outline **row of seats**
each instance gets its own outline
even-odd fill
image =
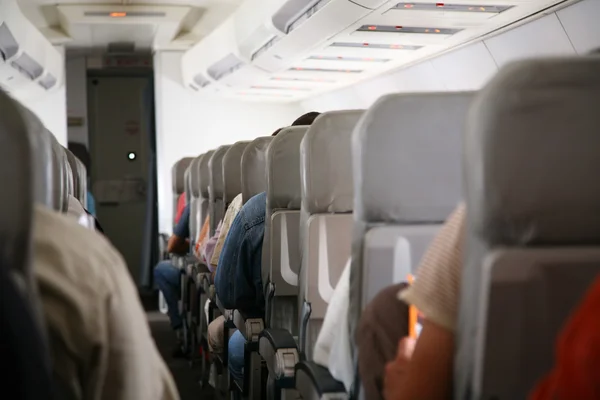
[[[20,399],[70,399],[86,397],[119,399],[134,398],[173,400],[178,398],[174,383],[153,342],[137,292],[123,259],[103,236],[93,232],[94,225],[84,208],[87,181],[83,165],[67,150],[61,146],[35,115],[0,89],[0,158],[3,187],[0,211],[2,247],[0,279],[2,303],[1,355],[0,359],[13,396]]]
[[[355,364],[360,352],[354,340],[363,309],[381,290],[414,274],[423,254],[450,213],[463,200],[468,208],[467,237],[459,308],[456,359],[455,398],[523,398],[552,362],[552,346],[556,333],[594,276],[599,272],[600,192],[591,181],[598,166],[599,118],[594,109],[598,99],[597,57],[573,59],[532,60],[507,66],[481,92],[402,94],[390,94],[378,100],[369,110],[324,112],[310,127],[286,127],[275,137],[266,137],[222,147],[194,158],[181,160],[173,168],[175,194],[189,192],[191,208],[191,237],[196,240],[205,217],[210,216],[212,234],[231,200],[240,192],[245,202],[257,193],[268,193],[262,267],[266,315],[245,315],[238,309],[229,316],[228,327],[239,329],[247,340],[246,371],[242,393],[249,398],[279,398],[298,395],[304,399],[361,397],[360,379],[350,387],[334,380],[327,370],[313,362],[313,350],[336,284],[350,259],[349,302],[346,319],[349,348],[348,363]],[[201,305],[208,298],[219,304],[210,288],[210,273],[195,261],[186,273],[182,311],[188,315],[197,344],[207,333]],[[226,378],[222,387],[235,388]],[[196,288],[190,299],[189,286]]]

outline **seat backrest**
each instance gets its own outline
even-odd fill
[[[443,223],[460,201],[462,196],[462,176],[461,169],[462,139],[468,107],[473,97],[471,92],[444,93],[394,94],[382,97],[367,111],[357,128],[353,140],[353,160],[355,191],[354,226],[350,280],[350,302],[349,315],[350,337],[355,338],[355,329],[364,307],[383,289],[391,284],[406,280],[406,274],[414,270],[425,250]],[[398,240],[404,242],[405,262],[399,264],[405,269],[398,272],[394,265]]]
[[[202,159],[203,155],[200,155],[191,162],[187,172],[189,181],[190,195],[190,220],[189,224],[190,232],[190,241],[191,245],[194,245],[201,229],[200,218],[200,175],[199,165]]]
[[[267,184],[266,179],[266,153],[268,146],[274,137],[259,137],[248,144],[243,152],[241,164],[242,190],[242,197],[244,205],[251,197],[266,191]]]
[[[72,174],[73,184],[73,196],[79,200],[83,204],[85,204],[85,185],[87,178],[87,176],[84,169],[82,169],[83,164],[79,161],[71,151],[65,148],[64,149]]]
[[[59,183],[58,187],[60,188],[59,197],[59,206],[58,210],[62,212],[67,212],[69,204],[69,194],[72,194],[73,188],[73,184],[72,175],[66,153],[63,148],[52,134],[50,138],[52,142],[53,154],[54,159],[52,165],[53,172],[55,176],[54,182]]]
[[[297,334],[298,311],[298,277],[301,259],[299,236],[300,210],[301,204],[300,155],[300,145],[308,129],[306,126],[284,128],[271,142],[267,150],[267,163],[266,174],[267,178],[265,228],[262,255],[262,264],[263,282],[269,282],[270,290],[265,298],[269,299],[275,294],[276,299],[268,300],[267,317],[267,326],[287,329],[294,334]]]
[[[232,146],[228,145],[224,145],[219,147],[213,154],[209,161],[209,169],[210,173],[209,178],[210,182],[209,193],[210,202],[209,203],[209,215],[211,216],[210,225],[210,235],[213,236],[220,221],[223,219],[225,211],[223,176],[223,159],[228,150]]]
[[[237,196],[241,193],[241,161],[243,153],[250,141],[241,141],[233,144],[228,150],[224,156],[223,161],[223,173],[224,197],[225,209],[227,209],[229,205],[234,199]]]
[[[308,358],[312,360],[312,351],[324,319],[328,303],[350,255],[351,243],[353,200],[353,188],[351,154],[351,140],[352,132],[364,111],[360,110],[325,112],[312,123],[301,144],[301,200],[300,239],[302,255],[301,270],[298,279],[299,284],[300,326],[300,349]]]
[[[187,157],[181,159],[174,164],[172,168],[172,179],[173,201],[173,226],[175,226],[175,218],[177,214],[177,208],[178,200],[180,195],[185,192],[185,173],[193,159],[192,157]]]
[[[514,63],[503,68],[477,96],[470,110],[465,142],[464,170],[466,181],[466,249],[461,285],[455,366],[455,392],[475,398],[526,398],[533,386],[553,365],[555,339],[566,319],[600,271],[600,187],[596,176],[600,171],[600,114],[597,109],[600,96],[600,58],[590,56],[578,58],[538,59]]]
[[[215,150],[212,150],[205,153],[200,162],[198,166],[199,170],[200,184],[200,200],[199,209],[200,213],[199,222],[200,229],[201,229],[208,214],[210,193],[209,194],[210,180],[210,175],[209,162]]]
[[[0,178],[4,186],[0,194],[0,279],[1,285],[0,294],[3,311],[0,315],[2,328],[0,363],[12,385],[13,396],[29,400],[52,397],[52,375],[46,336],[41,319],[40,304],[31,269],[30,258],[33,210],[32,205],[35,200],[47,205],[52,202],[51,187],[52,181],[44,182],[44,177],[52,178],[49,165],[52,154],[51,144],[43,134],[45,129],[38,119],[28,110],[18,104],[0,89]],[[33,184],[42,183],[34,190]]]

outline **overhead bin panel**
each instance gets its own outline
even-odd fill
[[[365,16],[369,14],[371,10],[347,0],[324,0],[308,2],[303,2],[307,7],[297,11],[301,14],[289,12],[289,9],[282,10],[292,2],[297,6],[301,2],[294,0],[286,2],[282,8],[273,15],[273,25],[280,29],[284,29],[287,34],[283,37],[268,41],[254,52],[251,57],[253,63],[264,70],[272,72],[287,68],[296,60],[307,54],[317,46]]]
[[[61,87],[64,73],[64,61],[62,56],[22,13],[16,1],[1,1],[0,6],[0,85],[9,92],[16,93],[21,97],[26,96],[42,96],[45,92]]]

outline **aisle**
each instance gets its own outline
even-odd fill
[[[174,343],[174,335],[170,328],[168,320],[166,316],[157,311],[147,312],[149,324],[158,348],[171,371],[178,387],[181,396],[181,400],[209,400],[213,399],[213,391],[209,388],[202,391],[198,383],[199,373],[191,370],[187,361],[183,359],[175,359],[171,357],[171,353]]]

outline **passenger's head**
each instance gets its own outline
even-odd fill
[[[590,55],[600,55],[600,47],[595,49],[594,49],[589,52]]]
[[[89,153],[85,145],[81,143],[73,142],[68,142],[68,149],[85,165],[87,172],[88,178],[91,174],[91,161]]]
[[[283,130],[283,128],[280,128],[276,130],[271,136],[273,137],[277,136],[279,132]]]
[[[305,114],[301,116],[292,123],[292,126],[303,126],[312,125],[313,121],[321,114],[318,112],[314,111]]]

